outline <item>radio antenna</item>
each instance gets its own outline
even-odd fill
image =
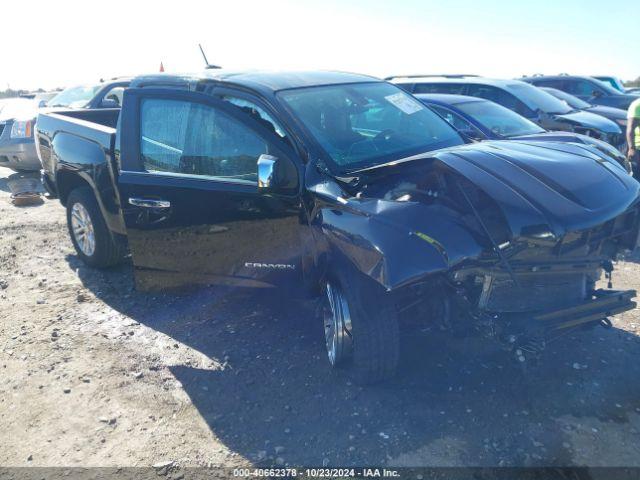
[[[201,44],[198,44],[200,50],[204,60],[206,69],[220,69],[223,67],[216,65],[214,65],[209,63],[203,48]]]

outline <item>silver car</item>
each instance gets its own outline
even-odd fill
[[[32,99],[18,98],[2,100],[0,106],[0,165],[17,170],[39,170],[41,165],[36,152],[33,133],[38,109],[38,102]]]

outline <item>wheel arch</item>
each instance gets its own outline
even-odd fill
[[[65,169],[61,169],[56,174],[56,183],[59,200],[65,206],[71,192],[77,188],[86,187],[92,190],[93,194],[97,197],[96,193],[93,188],[90,181],[78,172],[70,171]]]

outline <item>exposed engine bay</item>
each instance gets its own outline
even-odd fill
[[[633,308],[634,291],[622,292],[611,290],[614,262],[620,254],[636,247],[640,225],[640,206],[637,202],[621,214],[601,224],[587,228],[556,233],[548,225],[527,226],[517,233],[513,232],[500,204],[466,178],[436,160],[428,171],[422,166],[418,169],[405,169],[368,184],[357,194],[358,198],[377,198],[389,202],[421,204],[425,217],[435,212],[443,214],[467,231],[482,249],[482,255],[453,264],[447,255],[449,239],[420,234],[445,257],[451,268],[447,271],[426,277],[395,292],[399,308],[407,316],[422,323],[430,322],[457,335],[478,334],[496,339],[515,352],[518,359],[524,362],[525,352],[532,354],[542,350],[547,342],[571,329],[600,324],[609,325],[608,316]],[[596,284],[605,275],[608,282],[608,289],[597,289]]]
[[[509,231],[505,219],[497,205],[485,193],[463,177],[441,166],[434,165],[426,174],[424,170],[416,172],[415,176],[406,171],[401,175],[390,175],[382,182],[366,186],[359,195],[381,198],[387,201],[402,202],[415,202],[438,209],[450,215],[471,232],[479,243],[485,246],[491,246],[490,237],[499,244],[509,240]]]

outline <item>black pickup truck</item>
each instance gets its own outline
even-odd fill
[[[399,359],[399,329],[415,319],[459,333],[482,335],[496,339],[520,361],[540,351],[545,343],[570,329],[609,323],[607,317],[633,308],[635,292],[596,288],[602,274],[610,276],[616,256],[638,244],[640,217],[639,183],[597,149],[584,144],[508,142],[469,143],[442,119],[400,88],[371,77],[342,73],[236,73],[217,70],[193,76],[154,75],[135,78],[124,96],[122,109],[47,112],[38,116],[37,143],[46,187],[67,207],[70,236],[80,258],[93,267],[106,267],[120,261],[128,250],[132,253],[137,289],[181,287],[197,283],[263,288],[285,285],[293,295],[298,286],[318,299],[318,316],[323,320],[328,358],[332,366],[344,366],[361,382],[377,381],[393,375]]]

